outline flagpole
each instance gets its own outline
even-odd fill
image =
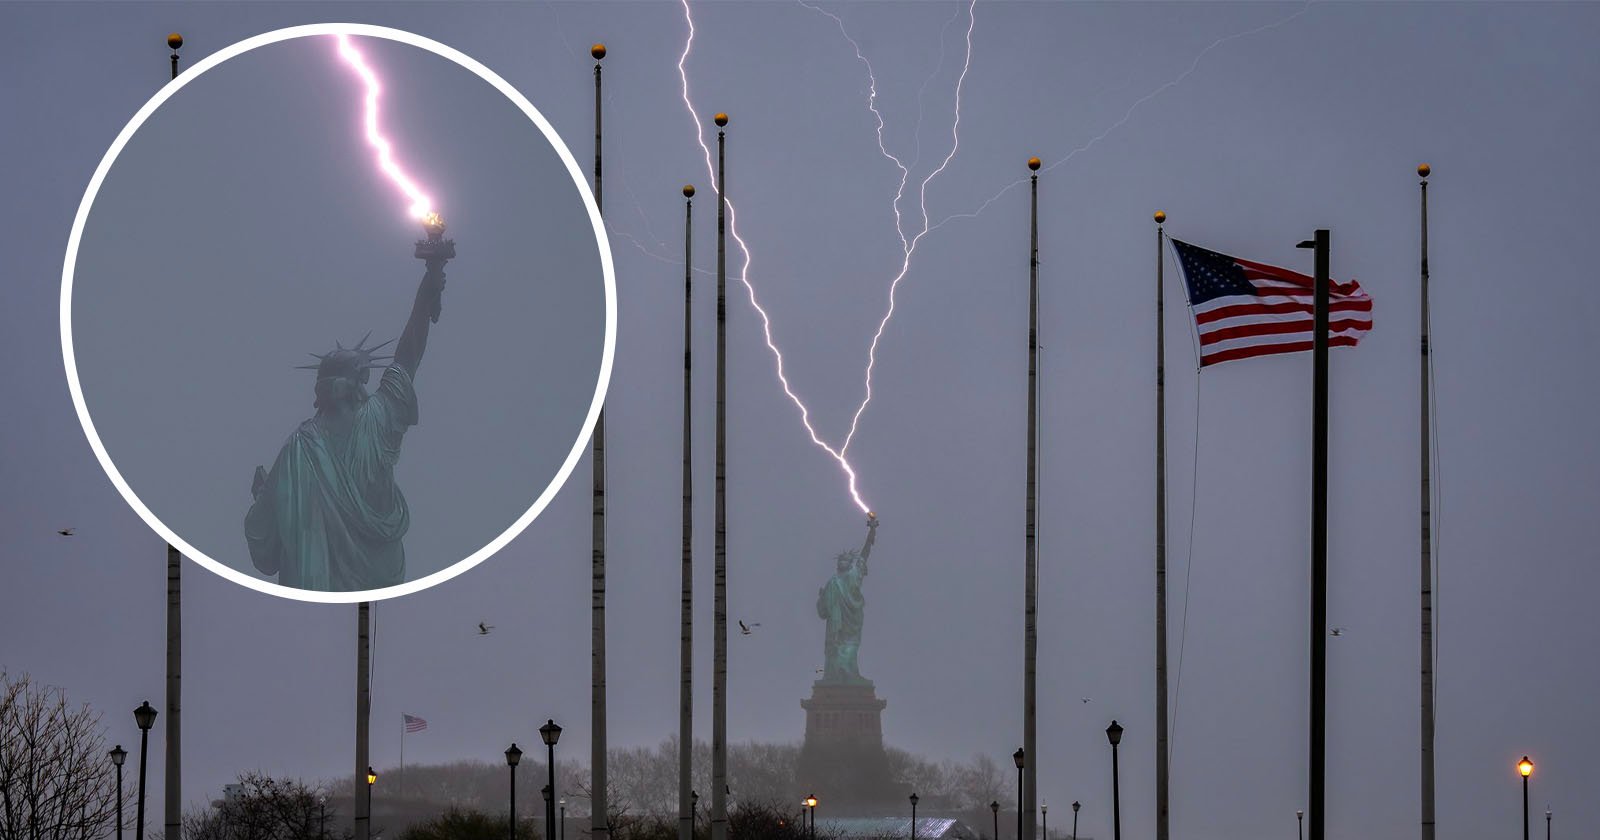
[[[719,113],[713,118],[718,130],[718,156],[716,186],[718,203],[717,242],[717,301],[714,514],[714,622],[712,756],[712,797],[711,840],[727,840],[726,682],[727,678],[726,531],[726,243],[725,127],[728,122],[727,114]]]
[[[1169,840],[1169,761],[1166,600],[1166,459],[1164,373],[1165,350],[1164,333],[1164,224],[1166,213],[1158,210],[1153,217],[1157,225],[1156,320],[1156,496],[1155,503],[1156,525],[1155,561],[1156,609],[1156,840]]]
[[[1037,369],[1038,365],[1038,172],[1041,160],[1034,156],[1026,162],[1031,172],[1029,325],[1028,344],[1029,348],[1025,535],[1025,631],[1023,767],[1020,801],[1023,814],[1020,818],[1022,828],[1020,840],[1034,840],[1035,783],[1039,761],[1036,748],[1037,578],[1038,569],[1036,531],[1038,407]]]
[[[692,510],[692,363],[692,210],[695,187],[686,184],[681,190],[685,200],[684,275],[685,279],[683,416],[682,421],[682,543],[680,621],[680,710],[678,756],[678,834],[679,840],[692,840],[693,807],[691,781],[693,739],[692,724],[693,593]]]
[[[605,613],[606,589],[605,550],[606,527],[605,412],[602,406],[593,433],[592,600],[591,832],[592,840],[606,840],[608,835],[607,790],[606,632]],[[602,210],[602,60],[607,52],[604,44],[592,45],[591,54],[594,60],[595,104],[594,122],[595,131],[594,194],[597,210]],[[552,790],[546,802],[546,828],[553,824],[556,792]]]
[[[403,798],[405,793],[405,767],[404,748],[406,733],[406,723],[403,713],[402,722],[402,728],[400,748],[400,769],[399,792],[400,797]]]
[[[1328,368],[1329,278],[1330,231],[1318,228],[1313,239],[1298,246],[1314,248],[1313,389],[1311,553],[1312,562],[1310,634],[1311,639],[1308,813],[1311,817],[1309,840],[1324,840],[1325,816],[1326,677],[1327,502]]]
[[[182,823],[181,776],[182,757],[181,752],[181,557],[177,547],[167,544],[167,646],[164,811],[164,835],[167,840],[181,840]],[[168,35],[167,44],[172,51],[170,57],[172,81],[178,77],[179,50],[183,44],[182,36],[175,32]]]
[[[1419,166],[1421,241],[1420,272],[1420,680],[1420,770],[1421,840],[1433,840],[1435,832],[1434,747],[1433,606],[1432,580],[1433,576],[1431,518],[1431,459],[1430,434],[1432,423],[1430,384],[1430,326],[1427,198],[1427,180],[1432,168],[1425,163]]]

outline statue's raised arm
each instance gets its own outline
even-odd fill
[[[445,281],[444,267],[447,261],[455,256],[454,242],[443,238],[444,222],[435,214],[431,214],[424,224],[428,239],[416,242],[415,256],[425,262],[426,270],[419,286],[409,318],[396,344],[394,363],[403,368],[414,377],[425,352],[431,323],[436,323],[442,310],[442,292]]]
[[[860,561],[862,573],[866,574],[866,565],[875,541],[875,537],[879,522],[875,513],[869,512],[867,522],[868,532],[860,552]]]

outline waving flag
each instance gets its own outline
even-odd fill
[[[1226,361],[1264,355],[1312,350],[1313,336],[1313,277],[1293,271],[1226,255],[1171,239],[1179,258],[1200,343],[1202,367]],[[1341,283],[1329,280],[1329,346],[1354,346],[1372,327],[1372,299],[1355,281]]]
[[[416,733],[425,730],[428,726],[426,719],[408,714],[403,714],[403,718],[404,728],[406,733]]]

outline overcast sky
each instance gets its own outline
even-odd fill
[[[1373,333],[1333,358],[1330,623],[1350,629],[1329,643],[1329,837],[1404,836],[1417,824],[1417,162],[1430,161],[1439,488],[1438,822],[1443,835],[1503,837],[1519,817],[1515,759],[1534,756],[1534,808],[1549,802],[1559,826],[1597,822],[1591,595],[1597,586],[1591,329],[1600,305],[1584,256],[1600,83],[1595,5],[979,4],[961,101],[960,150],[926,193],[933,221],[963,213],[922,240],[879,349],[874,398],[850,451],[863,494],[883,520],[869,579],[861,670],[878,685],[888,743],[936,757],[1006,756],[1020,743],[1027,236],[1023,161],[1035,153],[1054,167],[1041,176],[1042,390],[1039,794],[1048,804],[1084,801],[1083,833],[1110,835],[1106,723],[1121,721],[1124,818],[1131,836],[1153,834],[1153,210],[1167,210],[1172,235],[1222,252],[1309,270],[1298,240],[1330,227],[1334,276],[1358,278],[1376,302]],[[105,710],[114,741],[137,741],[129,709],[163,694],[164,549],[101,472],[74,414],[62,371],[57,326],[62,254],[84,186],[116,133],[167,77],[165,33],[182,31],[186,65],[237,40],[286,25],[344,19],[406,28],[468,52],[525,92],[586,163],[592,116],[590,42],[606,41],[606,202],[618,267],[619,339],[609,407],[612,744],[653,745],[676,730],[682,183],[700,186],[695,265],[714,267],[713,200],[675,67],[687,32],[681,5],[419,5],[5,5],[3,132],[6,305],[0,307],[0,516],[6,585],[0,588],[0,662]],[[1287,833],[1305,798],[1310,357],[1302,354],[1228,363],[1196,375],[1187,313],[1170,305],[1167,324],[1174,701],[1172,825],[1187,838]],[[822,436],[837,442],[861,396],[864,355],[902,256],[891,207],[900,172],[879,152],[863,66],[833,20],[795,3],[695,5],[698,36],[686,67],[699,117],[729,111],[729,187],[788,374]],[[549,717],[565,725],[564,755],[588,754],[588,465],[509,549],[446,585],[377,606],[373,764],[395,764],[402,711],[431,722],[407,743],[407,762],[497,757]],[[729,304],[729,578],[731,615],[763,626],[730,640],[730,738],[797,741],[822,639],[812,602],[839,549],[859,544],[863,525],[834,461],[812,445],[776,379],[758,317],[741,291]],[[317,778],[350,772],[355,609],[271,599],[185,565],[185,800],[200,803],[248,768]],[[833,5],[875,69],[885,145],[923,177],[947,154],[966,21],[964,5]],[[709,734],[713,299],[705,274],[697,287],[697,732]],[[404,232],[364,237],[337,258],[374,289],[392,333],[417,276]],[[240,253],[257,270],[295,271],[297,239],[326,234],[283,224],[283,250]],[[473,284],[464,221],[437,347]],[[170,253],[126,252],[130,277],[175,269]],[[327,65],[326,89],[308,83],[304,108],[320,113],[347,81]],[[418,383],[424,419],[447,377],[431,356]],[[243,450],[264,461],[289,429],[275,427]],[[152,210],[192,198],[181,182],[148,197]],[[253,166],[264,149],[239,140],[238,166]],[[369,181],[365,203],[393,201]]]

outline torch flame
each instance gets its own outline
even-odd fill
[[[384,136],[379,126],[378,102],[381,92],[381,85],[376,74],[366,63],[363,56],[354,46],[346,34],[336,35],[339,55],[361,79],[365,87],[364,112],[364,131],[367,142],[377,153],[376,163],[381,172],[388,177],[410,202],[407,212],[411,218],[428,221],[430,214],[436,219],[437,215],[432,212],[432,200],[415,184],[394,159],[391,142]]]

